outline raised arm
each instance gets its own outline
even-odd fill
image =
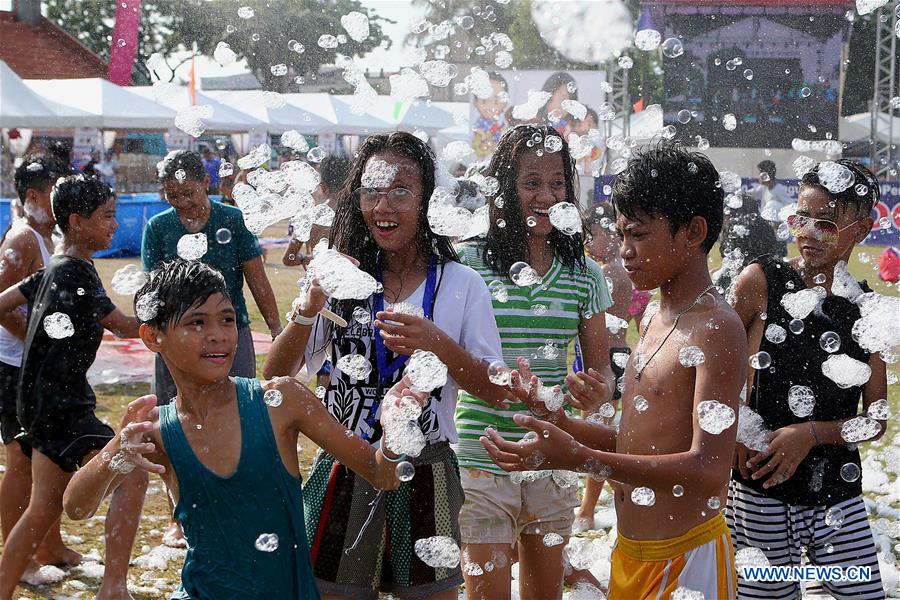
[[[120,338],[135,338],[139,337],[139,332],[140,322],[137,318],[127,315],[117,308],[115,308],[106,316],[100,320],[100,324],[106,329],[110,331]]]
[[[291,317],[282,332],[274,340],[263,366],[263,375],[266,379],[281,376],[294,376],[304,364],[307,345],[316,316],[325,305],[327,301],[327,296],[316,279],[311,279],[308,286],[294,302],[292,308]],[[293,316],[299,316],[300,324],[294,320]]]

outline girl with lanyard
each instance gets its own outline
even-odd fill
[[[566,403],[573,407],[592,411],[612,397],[614,380],[610,370],[604,311],[612,304],[602,270],[592,259],[585,257],[581,233],[568,234],[553,227],[547,212],[558,203],[575,201],[575,167],[564,138],[549,126],[518,125],[503,135],[486,174],[497,178],[501,188],[490,209],[490,228],[484,241],[461,245],[462,260],[482,276],[494,293],[493,307],[507,365],[519,364],[519,378],[528,383],[532,371],[545,386],[567,385]],[[527,432],[513,422],[513,414],[531,410],[540,415],[541,408],[516,402],[507,408],[490,404],[463,392],[455,415],[460,441],[454,447],[459,457],[466,500],[460,515],[460,526],[467,560],[480,564],[483,574],[472,576],[480,570],[466,568],[467,598],[501,599],[510,597],[511,561],[518,554],[520,596],[524,599],[560,598],[563,590],[563,551],[575,517],[577,477],[554,476],[517,481],[493,463],[478,439],[491,426],[509,439],[521,439]],[[584,372],[568,376],[567,347],[576,337],[580,338],[585,368]],[[511,281],[520,261],[528,263],[541,279],[534,285],[520,286]],[[535,457],[534,470],[540,469],[540,457]],[[546,544],[545,535],[558,541]]]
[[[421,561],[414,551],[416,540],[443,535],[459,542],[458,515],[463,499],[456,458],[448,443],[457,441],[453,418],[459,386],[490,403],[511,399],[508,389],[490,383],[487,365],[500,358],[500,340],[492,314],[490,293],[476,272],[460,264],[448,238],[432,233],[427,220],[427,202],[435,188],[436,168],[434,153],[423,141],[407,132],[367,137],[339,197],[338,207],[328,245],[359,262],[359,268],[377,278],[383,289],[368,300],[329,300],[314,278],[301,293],[287,327],[274,343],[264,366],[265,376],[293,375],[302,367],[314,374],[326,358],[335,366],[323,400],[334,418],[375,445],[383,438],[378,416],[382,395],[401,377],[408,357],[417,350],[432,351],[448,368],[448,383],[430,393],[418,421],[427,443],[418,457],[409,458],[415,468],[414,478],[373,505],[375,489],[320,450],[304,490],[307,528],[316,580],[324,597],[375,597],[379,591],[402,597],[455,599],[462,576],[459,565],[433,568]],[[316,315],[326,306],[348,322],[343,328]],[[351,369],[344,363],[351,355],[360,369]]]

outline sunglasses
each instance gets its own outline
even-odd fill
[[[839,233],[855,225],[861,219],[858,219],[847,225],[841,228],[833,221],[794,214],[788,216],[786,221],[789,233],[796,238],[802,237],[815,239],[829,245],[837,245]]]

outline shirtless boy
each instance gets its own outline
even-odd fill
[[[518,416],[517,422],[538,432],[535,439],[510,444],[490,428],[482,441],[495,462],[506,470],[569,469],[609,478],[622,484],[616,495],[618,541],[612,556],[609,599],[667,598],[680,587],[703,593],[706,598],[735,598],[735,576],[732,545],[722,513],[736,433],[735,413],[746,376],[746,342],[740,319],[715,291],[707,271],[707,255],[719,233],[723,216],[723,197],[716,170],[707,158],[670,142],[637,154],[617,178],[613,193],[621,255],[630,279],[639,290],[660,289],[660,309],[646,316],[641,327],[642,338],[626,368],[622,417],[618,435],[612,427],[569,418],[561,411],[553,415],[555,424],[529,416]],[[538,379],[531,378],[528,387],[516,381],[516,394],[539,408],[529,391],[538,388]],[[580,382],[571,382],[570,387],[598,387],[598,383],[583,375]],[[589,389],[569,389],[574,394],[591,393]]]

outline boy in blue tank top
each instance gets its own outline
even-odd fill
[[[201,262],[178,259],[153,272],[148,283],[135,295],[135,312],[142,323],[139,333],[148,348],[161,355],[174,379],[178,393],[173,401],[156,409],[156,396],[145,396],[130,403],[118,435],[72,479],[63,501],[69,517],[82,520],[94,512],[118,472],[135,467],[160,474],[174,498],[176,518],[183,524],[188,546],[176,599],[320,598],[310,565],[296,443],[301,432],[379,489],[397,489],[394,458],[383,454],[332,419],[320,401],[298,381],[286,377],[268,381],[228,376],[238,340],[235,313],[223,275]],[[388,396],[412,396],[403,380],[388,392]]]

